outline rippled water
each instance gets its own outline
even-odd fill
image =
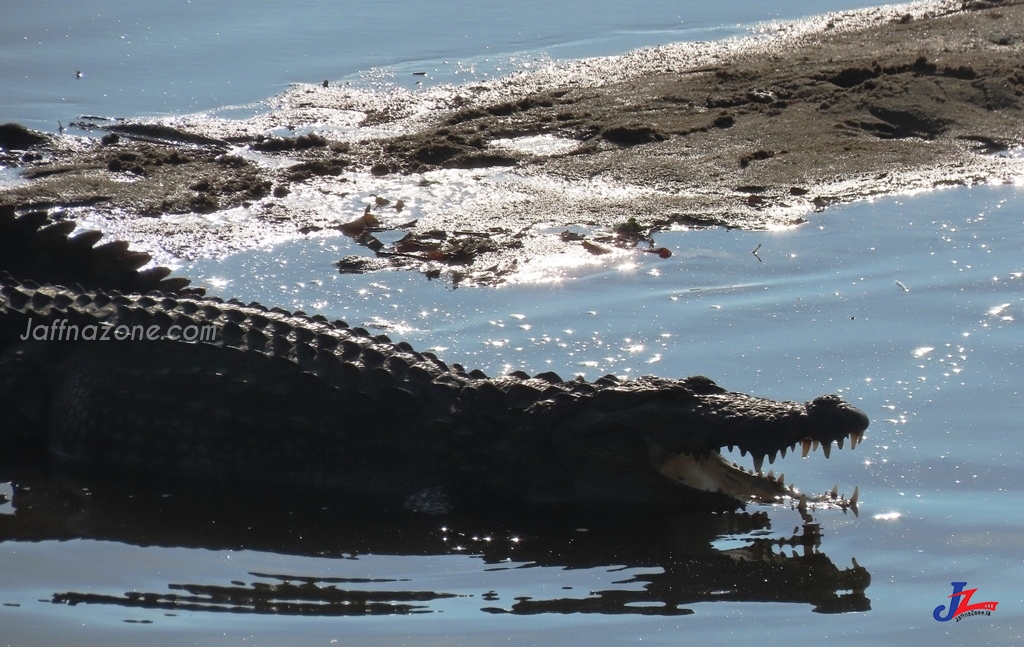
[[[1019,445],[1021,320],[1024,316],[1023,193],[1012,187],[978,187],[850,206],[815,215],[803,226],[771,233],[716,230],[661,232],[656,242],[674,251],[668,260],[639,252],[563,272],[561,281],[458,289],[408,271],[365,276],[336,274],[330,263],[356,250],[343,238],[302,241],[181,270],[229,294],[337,316],[491,373],[517,369],[587,375],[709,375],[728,388],[781,398],[803,399],[836,391],[869,413],[873,423],[861,447],[803,459],[792,456],[773,467],[807,491],[861,489],[859,516],[835,510],[818,510],[809,526],[788,507],[753,507],[746,515],[674,516],[608,525],[600,519],[374,519],[267,498],[251,509],[226,511],[188,496],[126,500],[88,483],[32,482],[42,518],[0,507],[0,565],[0,621],[10,644],[45,644],[56,635],[160,643],[279,644],[290,636],[355,644],[592,643],[675,643],[694,638],[787,641],[826,636],[831,644],[861,645],[865,639],[924,645],[940,639],[960,644],[1017,644],[1020,639],[1023,529],[1015,512],[1024,476]],[[955,580],[979,587],[975,599],[1001,603],[991,616],[939,624],[931,611],[946,601]],[[840,589],[824,597],[805,590],[814,581],[856,582],[853,559],[871,578],[863,591]],[[766,558],[764,552],[824,556],[826,563]]]
[[[252,277],[232,280],[223,292],[265,300],[269,294],[291,307],[324,312],[438,350],[443,358],[494,373],[520,369],[597,377],[604,374],[677,376],[704,373],[732,389],[780,398],[808,399],[822,392],[840,392],[873,418],[867,441],[855,451],[782,462],[788,479],[812,491],[838,483],[847,493],[857,484],[862,498],[859,518],[827,510],[816,516],[824,531],[823,551],[840,567],[853,557],[871,573],[871,613],[843,617],[809,615],[806,608],[749,604],[703,604],[683,624],[641,618],[614,628],[584,623],[588,629],[622,641],[636,633],[664,645],[681,639],[674,631],[714,631],[725,617],[734,636],[756,640],[765,631],[794,640],[793,622],[814,628],[840,644],[859,644],[868,634],[907,644],[927,644],[943,632],[967,634],[984,642],[1012,644],[1019,633],[1024,529],[1014,512],[1024,478],[1021,448],[1014,441],[1021,421],[1021,322],[1024,315],[1024,258],[1021,254],[1024,194],[1012,187],[977,187],[849,206],[813,216],[804,226],[778,232],[682,231],[659,234],[656,241],[674,252],[669,260],[638,252],[597,266],[566,271],[561,282],[480,289],[428,284],[415,272],[356,277],[330,273],[329,262],[351,251],[343,238],[283,246],[265,255],[238,257],[239,266],[198,264],[184,272],[191,276]],[[950,581],[968,581],[986,599],[1003,603],[995,615],[946,627],[932,620],[930,612],[946,598]],[[772,510],[775,529],[796,525],[790,511]],[[577,623],[555,622],[562,631]],[[594,639],[584,631],[577,642]]]
[[[0,28],[0,123],[11,120],[51,132],[84,114],[117,117],[176,114],[252,105],[284,90],[290,83],[351,80],[390,81],[395,74],[425,71],[424,83],[459,82],[503,74],[539,53],[559,58],[615,54],[637,47],[683,40],[710,40],[743,33],[745,26],[759,21],[796,18],[814,13],[875,5],[864,0],[761,2],[735,0],[725,3],[650,1],[639,11],[629,3],[569,1],[553,3],[530,0],[505,6],[468,0],[340,3],[327,0],[303,0],[287,4],[240,2],[145,2],[42,0],[5,0]]]

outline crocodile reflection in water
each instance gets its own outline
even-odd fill
[[[557,515],[493,514],[486,518],[434,517],[408,513],[376,515],[344,508],[332,501],[253,492],[248,496],[157,490],[129,492],[103,479],[70,479],[23,468],[0,469],[0,482],[11,482],[13,493],[6,514],[0,514],[0,542],[88,539],[142,546],[261,552],[319,558],[313,573],[240,573],[229,581],[182,583],[171,579],[165,590],[145,590],[142,583],[131,591],[63,591],[53,594],[53,602],[63,604],[99,604],[173,612],[193,611],[330,616],[431,613],[466,604],[488,613],[515,614],[580,613],[656,615],[689,615],[698,602],[790,602],[810,605],[815,612],[834,613],[868,610],[869,573],[860,565],[840,569],[821,551],[822,535],[810,517],[793,533],[771,532],[767,513],[676,514],[630,512],[611,521],[607,514],[578,512]],[[426,586],[402,575],[403,563],[418,572],[422,564],[390,559],[384,572],[367,577],[365,567],[346,578],[348,560],[370,555],[415,558],[445,555],[465,556],[456,590],[445,591],[432,576]],[[551,599],[537,599],[535,586],[519,592],[523,580],[511,573],[523,568],[555,568],[563,582],[615,579],[610,585],[559,592]],[[333,577],[323,577],[323,558],[334,560]],[[724,538],[743,547],[724,550],[714,546]],[[564,570],[592,569],[575,577]]]

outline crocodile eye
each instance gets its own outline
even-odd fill
[[[813,399],[810,406],[835,406],[843,403],[843,400],[838,395],[832,394],[820,396]]]

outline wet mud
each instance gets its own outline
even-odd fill
[[[807,212],[873,196],[952,185],[1011,180],[1021,177],[1021,160],[998,154],[1024,143],[1024,7],[1018,2],[943,3],[835,14],[804,23],[772,26],[763,37],[709,48],[659,48],[533,73],[525,72],[490,84],[368,99],[342,88],[303,85],[278,98],[273,111],[244,122],[184,117],[155,124],[85,118],[74,126],[104,137],[47,136],[12,125],[0,126],[0,163],[20,167],[25,181],[0,193],[0,201],[22,210],[79,208],[113,234],[148,248],[186,257],[246,248],[259,228],[291,236],[335,229],[360,241],[374,255],[339,259],[340,272],[414,266],[433,276],[445,272],[480,283],[499,282],[530,256],[569,247],[597,255],[618,247],[660,252],[652,236],[671,225],[759,228],[800,223]],[[414,210],[408,195],[445,181],[444,171],[461,173],[459,182],[478,183],[473,200]],[[216,213],[242,208],[248,216],[211,229],[200,219],[174,219],[167,216]],[[364,195],[366,200],[338,209],[295,197]],[[501,144],[539,135],[561,144],[550,151]],[[551,229],[586,225],[586,233]],[[338,128],[342,114],[352,127]]]

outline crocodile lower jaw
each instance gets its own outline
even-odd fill
[[[856,510],[858,495],[856,490],[850,499],[840,498],[834,488],[831,493],[809,498],[784,482],[784,475],[775,476],[771,471],[766,475],[746,470],[727,460],[717,450],[701,457],[683,453],[671,453],[651,442],[649,449],[653,468],[661,475],[672,482],[701,491],[726,495],[743,503],[773,504],[789,499],[798,500],[801,507],[809,502],[820,503],[833,503],[841,508]]]
[[[700,458],[689,454],[676,454],[652,447],[652,465],[660,474],[673,482],[701,491],[723,494],[744,503],[775,503],[787,497],[798,497],[799,493],[784,484],[781,478],[762,476],[749,472],[730,463],[716,451]]]

